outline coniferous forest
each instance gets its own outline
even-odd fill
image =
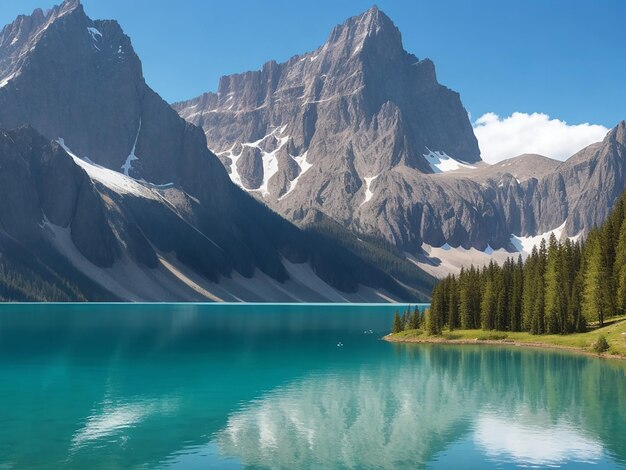
[[[565,334],[585,331],[588,323],[595,322],[601,327],[609,316],[626,314],[626,196],[622,195],[610,216],[601,227],[592,229],[584,242],[576,242],[569,239],[558,241],[553,233],[548,241],[543,239],[539,247],[535,246],[526,260],[510,258],[501,266],[494,262],[480,269],[472,266],[455,275],[450,275],[436,284],[433,290],[431,307],[422,319],[413,320],[411,325],[401,317],[394,325],[394,331],[409,329],[415,324],[432,335],[440,334],[443,329],[476,329],[506,331],[522,331],[534,334]]]

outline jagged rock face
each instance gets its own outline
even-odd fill
[[[161,188],[112,171],[67,153],[64,143],[49,142],[29,126],[0,133],[0,194],[4,203],[0,211],[0,257],[8,250],[13,259],[18,249],[21,258],[42,271],[37,273],[45,278],[54,272],[62,286],[75,282],[94,284],[82,294],[89,300],[95,291],[99,299],[148,300],[242,300],[293,300],[301,297],[310,300],[329,300],[325,294],[341,299],[330,286],[362,300],[378,298],[374,290],[364,298],[357,294],[364,285],[387,290],[394,296],[413,298],[411,294],[382,272],[329,240],[317,235],[304,233],[242,192],[235,192],[238,216],[225,222],[222,215],[208,212],[200,201],[176,187]],[[305,266],[314,276],[307,281],[322,283],[321,290],[307,287],[302,279],[291,281],[282,259]],[[275,289],[275,293],[247,289],[245,277],[258,279],[258,270],[277,282],[265,280],[265,289]],[[289,289],[295,288],[299,291],[292,298]],[[43,256],[49,265],[38,261]],[[233,283],[234,276],[242,279]]]
[[[306,225],[321,211],[356,232],[385,238],[405,250],[418,251],[424,239],[436,244],[450,237],[461,243],[486,243],[499,216],[488,198],[471,181],[465,185],[475,193],[468,196],[485,206],[475,209],[463,201],[454,207],[456,198],[434,188],[428,176],[440,169],[424,156],[438,152],[442,159],[450,155],[467,164],[480,163],[480,153],[467,114],[456,93],[438,84],[432,61],[419,59],[403,50],[400,33],[387,16],[375,7],[362,15],[350,19],[332,31],[326,43],[314,52],[293,58],[282,64],[268,62],[261,71],[222,77],[217,94],[210,93],[174,106],[187,120],[203,127],[210,147],[217,153],[236,183],[264,199],[272,208],[299,224]],[[462,217],[462,222],[456,222],[450,211]]]
[[[587,231],[596,226],[600,226],[607,218],[615,202],[626,188],[626,121],[622,121],[619,125],[610,131],[601,144],[593,145],[581,151],[565,163],[561,169],[564,179],[568,182],[569,208],[566,229],[568,233],[574,234]]]
[[[474,168],[433,175],[421,175],[407,171],[392,171],[378,177],[372,186],[374,193],[370,202],[381,209],[380,216],[373,225],[360,225],[357,229],[365,233],[381,233],[402,247],[412,248],[419,254],[418,246],[423,243],[433,246],[441,246],[447,243],[453,247],[476,248],[483,251],[486,247],[511,249],[511,235],[532,236],[548,232],[564,224],[562,236],[584,235],[592,228],[605,220],[617,199],[626,189],[625,167],[626,161],[626,122],[623,121],[607,135],[603,142],[590,145],[563,163],[533,155],[524,155],[492,166],[478,165]],[[396,197],[388,198],[389,191]]]
[[[144,81],[141,64],[129,40],[116,21],[94,21],[87,17],[81,4],[77,1],[67,1],[44,14],[38,9],[30,16],[21,16],[0,33],[0,95],[0,127],[9,129],[28,123],[50,139],[62,138],[75,153],[108,168],[157,184],[180,184],[196,196],[228,211],[230,186],[225,172],[206,148],[204,136],[198,129],[184,122]]]
[[[23,127],[12,131],[0,133],[0,182],[3,204],[0,210],[0,223],[5,232],[21,242],[36,243],[42,236],[41,228],[49,222],[62,227],[69,227],[72,240],[84,257],[99,267],[111,267],[119,251],[117,242],[106,220],[104,205],[90,179],[57,144],[52,144],[43,138],[31,128]]]
[[[544,233],[566,223],[563,234],[573,236],[585,232],[607,216],[617,195],[624,191],[623,164],[623,132],[619,127],[601,144],[591,146],[564,164],[538,155],[525,155],[491,166],[481,162],[477,142],[458,94],[437,83],[433,62],[419,59],[403,50],[400,33],[385,14],[375,7],[335,28],[324,45],[317,50],[282,63],[269,62],[259,71],[223,77],[217,93],[207,93],[195,99],[173,105],[182,117],[204,128],[209,146],[218,153],[232,180],[302,227],[315,224],[320,211],[359,235],[385,239],[402,251],[420,255],[424,245],[512,249],[511,235],[528,236]]]
[[[0,211],[0,240],[9,237],[24,243],[26,251],[51,253],[51,264],[60,259],[106,290],[125,300],[347,300],[340,291],[361,300],[384,300],[383,290],[396,298],[416,299],[414,294],[368,262],[321,235],[306,233],[272,212],[232,183],[219,159],[208,149],[203,130],[185,121],[144,82],[139,59],[116,21],[91,21],[78,0],[69,0],[45,13],[37,9],[31,16],[22,16],[0,32],[0,129],[26,124],[33,127],[0,135],[0,195],[5,203]],[[284,159],[292,145],[278,134],[258,143],[258,149],[240,145],[236,170],[245,183],[265,188],[255,175],[265,164],[258,154],[265,151]],[[422,284],[418,295],[428,290]]]
[[[246,189],[254,191],[282,213],[306,211],[309,206],[321,209],[338,220],[349,221],[356,216],[365,191],[364,179],[403,166],[425,173],[432,173],[433,169],[423,155],[432,148],[470,163],[480,161],[480,153],[467,114],[457,94],[437,82],[433,63],[427,59],[421,60],[403,50],[400,33],[385,14],[374,7],[360,16],[352,18],[334,29],[323,46],[308,54],[294,57],[285,63],[267,62],[260,71],[222,77],[217,94],[210,93],[174,106],[185,119],[204,128],[210,148],[220,155],[233,180]],[[247,166],[244,179],[239,169],[243,149],[258,148],[263,152],[263,167],[255,164],[253,176]],[[275,142],[267,148],[261,148],[260,143],[270,139]]]

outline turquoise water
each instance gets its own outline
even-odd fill
[[[626,468],[626,363],[518,348],[390,344],[378,339],[389,330],[395,306],[140,305],[0,306],[0,469],[35,468],[157,468],[493,468],[546,467],[579,468],[594,464],[599,468]]]

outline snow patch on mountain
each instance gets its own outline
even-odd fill
[[[130,153],[127,158],[124,164],[121,168],[125,176],[129,176],[129,172],[132,168],[132,162],[139,159],[136,155],[136,148],[139,136],[141,129],[142,122],[140,118],[137,133],[134,142],[133,146]]]
[[[362,201],[361,206],[368,202],[373,197],[373,193],[371,189],[371,186],[372,182],[378,178],[379,174],[372,177],[365,177],[364,180],[366,185],[365,192],[365,198],[363,202]]]
[[[0,83],[0,88],[2,88],[8,84],[8,83],[18,74],[14,73],[1,80]]]
[[[248,188],[244,185],[238,170],[237,163],[243,152],[236,156],[233,151],[236,145],[233,145],[230,150],[216,154],[220,156],[226,156],[231,160],[230,167],[230,177],[232,181],[243,189],[250,192],[258,191],[265,197],[271,194],[268,187],[270,179],[278,172],[278,153],[281,149],[288,141],[290,137],[289,135],[283,136],[286,126],[275,128],[272,132],[253,142],[240,143],[242,147],[246,147],[255,148],[260,150],[263,164],[263,179],[261,185],[257,188]],[[269,152],[262,149],[261,144],[267,139],[273,137],[278,140],[278,144],[275,149]],[[306,153],[299,157],[292,157],[297,162],[301,169],[300,176],[311,167],[306,161]],[[292,184],[290,190],[296,186]]]
[[[545,239],[547,244],[551,235],[554,234],[559,241],[562,235],[566,222],[565,220],[563,224],[556,228],[535,236],[529,236],[523,237],[515,235],[511,235],[511,244],[515,247],[516,251],[528,255],[532,252],[533,247],[537,246],[538,249],[542,240]],[[578,239],[578,237],[571,237],[573,238]]]
[[[508,258],[517,257],[518,253],[510,252],[504,249],[495,250],[489,246],[483,251],[474,248],[452,247],[447,243],[440,247],[436,247],[426,244],[422,244],[423,254],[417,257],[410,254],[406,253],[406,258],[428,273],[438,278],[442,278],[449,274],[458,274],[462,267],[468,267],[473,264],[476,267],[481,267],[489,264],[492,260],[501,264]]]
[[[102,35],[102,34],[97,28],[93,27],[88,27],[87,29],[93,40],[96,41],[103,36]]]
[[[439,247],[434,247],[427,244],[422,245],[423,254],[417,257],[407,253],[406,258],[433,276],[441,278],[449,274],[456,274],[460,272],[461,268],[470,266],[481,267],[489,264],[492,260],[501,264],[509,258],[517,259],[520,254],[524,260],[530,255],[534,247],[539,247],[543,238],[548,242],[552,233],[559,241],[564,233],[566,221],[558,227],[541,234],[525,237],[514,235],[510,236],[512,251],[503,248],[494,249],[489,245],[482,251],[475,248],[453,247],[447,243]],[[581,234],[568,238],[573,242],[580,240]]]
[[[269,182],[272,176],[278,172],[278,164],[277,153],[287,142],[290,136],[279,138],[279,145],[274,151],[267,153],[263,152],[262,156],[263,162],[263,182],[258,190],[265,197],[270,194],[268,187]]]
[[[63,138],[58,138],[57,142],[74,160],[79,166],[85,170],[92,180],[102,184],[112,190],[122,194],[131,194],[140,197],[151,199],[159,199],[159,195],[149,188],[147,184],[143,184],[132,178],[121,173],[108,169],[97,164],[87,158],[80,158],[67,147]]]
[[[238,171],[237,163],[243,152],[237,155],[235,155],[233,151],[235,144],[231,149],[225,152],[220,152],[215,155],[221,156],[225,156],[230,159],[230,166],[229,164],[230,171],[229,175],[232,182],[243,189],[247,190],[243,184],[241,178],[241,176]]]
[[[475,169],[476,167],[452,158],[443,151],[433,151],[426,147],[427,153],[422,155],[426,159],[434,173],[440,173],[457,170],[461,168],[471,169]]]
[[[98,51],[102,50],[98,47],[98,40],[102,37],[102,33],[97,29],[93,27],[88,27],[87,29],[92,38],[94,48]]]

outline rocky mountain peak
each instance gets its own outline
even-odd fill
[[[0,197],[5,203],[0,210],[0,238],[5,233],[25,243],[24,249],[46,250],[90,279],[124,299],[258,299],[266,296],[246,279],[259,276],[277,283],[276,291],[284,299],[328,298],[302,283],[303,292],[295,294],[296,277],[303,280],[301,266],[292,280],[289,263],[303,264],[308,261],[311,275],[336,288],[355,293],[363,286],[384,285],[406,292],[375,267],[364,277],[363,266],[370,264],[324,237],[302,232],[236,188],[221,163],[209,150],[202,130],[185,122],[144,80],[140,61],[117,21],[90,19],[78,0],[68,0],[48,11],[36,10],[32,15],[20,17],[0,32],[0,129],[11,129],[26,125],[10,135],[0,134]],[[271,154],[282,169],[285,164],[292,173],[307,166],[306,156],[297,146],[298,131],[270,122],[249,131],[260,136],[241,143],[241,163],[269,173],[273,170],[260,155]],[[241,105],[262,106],[280,83],[282,65],[269,61],[262,71],[233,79],[233,92],[242,84],[248,87],[248,96]],[[170,258],[177,273],[189,272],[203,287],[183,283],[162,255]],[[242,170],[241,176],[253,185],[259,178]],[[210,289],[224,278],[224,284],[215,288],[225,293],[215,296]],[[241,292],[229,294],[232,282],[241,286]],[[98,272],[104,268],[111,270],[104,277]],[[242,278],[241,283],[231,275],[236,271]],[[298,98],[304,90],[294,89]],[[7,251],[0,245],[0,256]],[[289,286],[278,285],[290,280]]]
[[[159,185],[179,185],[199,199],[227,208],[232,187],[222,166],[210,153],[201,130],[185,123],[145,82],[140,61],[130,41],[117,22],[110,20],[93,20],[86,15],[80,2],[72,0],[51,8],[39,22],[39,14],[19,20],[3,30],[0,41],[0,127],[13,128],[28,123],[49,140],[62,139],[73,154],[125,175]]]
[[[353,56],[366,49],[369,45],[380,44],[388,54],[394,51],[402,52],[402,42],[401,33],[389,17],[375,5],[362,14],[350,18],[340,25],[336,26],[332,31],[327,40],[326,47],[335,47],[339,46],[349,50]]]
[[[626,146],[626,120],[623,120],[606,135],[605,141],[615,141],[620,143]]]
[[[65,0],[59,5],[58,9],[60,14],[64,14],[69,13],[75,10],[79,10],[82,11],[83,9],[82,5],[80,1],[81,0]]]
[[[80,38],[68,36],[75,35],[76,31],[96,40],[99,32],[94,27],[94,22],[87,17],[79,0],[68,0],[53,7],[45,12],[40,9],[35,9],[31,15],[20,15],[11,23],[5,26],[0,33],[0,88],[6,86],[9,82],[20,74],[24,66],[34,54],[38,53],[40,49],[48,49],[42,54],[60,53],[64,51],[50,51],[50,47],[56,45],[58,38],[50,40],[50,35],[60,35],[75,47],[80,47],[81,42]],[[95,50],[101,48],[91,47]],[[39,47],[41,43],[44,47]]]
[[[209,147],[217,153],[234,182],[269,204],[275,210],[303,226],[317,210],[362,234],[383,219],[379,216],[392,200],[402,204],[405,190],[412,191],[414,180],[425,174],[438,173],[480,162],[480,151],[465,109],[458,94],[437,82],[433,63],[427,59],[421,60],[403,49],[401,33],[386,14],[375,6],[359,15],[348,19],[334,28],[323,45],[315,50],[295,56],[283,63],[269,62],[260,70],[222,77],[218,93],[209,93],[174,106],[181,116],[204,129]],[[408,238],[394,225],[399,218],[407,217],[419,224],[430,217],[419,208],[409,213],[398,205],[397,212],[383,217],[392,220],[374,228],[389,239]]]

